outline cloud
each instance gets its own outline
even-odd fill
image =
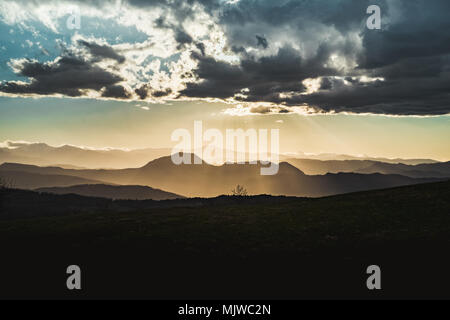
[[[267,106],[254,106],[256,107],[251,107],[250,111],[251,113],[255,113],[266,114],[271,112],[272,108]]]
[[[131,95],[123,86],[119,85],[111,85],[106,87],[102,93],[102,97],[116,98],[119,99],[127,99],[131,97]]]
[[[26,59],[11,60],[10,65],[17,74],[29,80],[4,80],[0,85],[0,92],[10,95],[57,95],[134,100],[156,101],[204,99],[219,100],[236,105],[234,114],[313,113],[334,113],[339,112],[402,115],[437,115],[450,113],[450,37],[449,0],[399,0],[377,0],[376,4],[381,6],[382,30],[370,30],[366,28],[367,6],[374,4],[371,0],[312,1],[286,0],[281,1],[163,0],[152,1],[130,0],[121,2],[109,1],[78,1],[83,16],[99,21],[109,20],[114,25],[137,30],[147,36],[146,40],[124,42],[103,38],[110,30],[99,29],[96,39],[78,35],[65,45],[70,48],[51,62]],[[31,22],[40,21],[44,27],[58,33],[67,14],[64,8],[70,2],[44,1],[37,2],[5,0],[0,6],[0,20],[12,26],[18,24],[24,28],[31,28]],[[33,38],[33,48],[39,45]]]
[[[312,2],[290,1],[275,3],[241,0],[235,5],[227,7],[222,13],[221,20],[227,37],[234,51],[240,55],[239,64],[227,64],[222,61],[215,61],[210,58],[195,57],[199,62],[195,72],[199,80],[189,85],[182,93],[188,96],[206,96],[209,90],[212,96],[245,102],[266,102],[284,106],[283,112],[306,109],[317,113],[332,112],[368,113],[402,115],[437,115],[450,113],[450,97],[448,93],[450,64],[450,44],[448,32],[443,31],[450,29],[450,21],[446,15],[450,8],[449,1],[438,1],[432,4],[425,1],[380,1],[383,21],[382,30],[368,30],[365,26],[366,16],[362,14],[370,3],[366,1]],[[250,41],[256,29],[276,40],[266,55],[254,50],[255,45]],[[273,108],[252,107],[247,110],[251,113],[272,113]],[[320,85],[313,90],[304,90],[305,81],[315,81]],[[267,48],[261,36],[257,36],[256,47]]]
[[[256,35],[257,43],[257,45],[263,47],[265,49],[267,49],[268,45],[268,43],[267,39],[263,36]]]
[[[181,91],[182,95],[190,97],[205,97],[212,96],[222,98],[234,98],[239,101],[254,102],[263,101],[281,103],[280,94],[294,92],[304,92],[305,88],[302,81],[308,78],[319,75],[331,75],[336,74],[335,70],[323,66],[326,56],[320,53],[308,60],[303,59],[299,51],[289,46],[278,49],[276,55],[258,58],[249,56],[242,59],[239,65],[232,64],[209,57],[205,57],[194,53],[193,58],[199,63],[194,73],[202,80],[187,84],[187,88]],[[324,46],[319,51],[327,50]]]
[[[162,90],[157,90],[152,92],[152,95],[155,97],[162,97],[167,96],[172,93],[172,91],[169,87],[168,89]]]
[[[14,81],[1,82],[0,87],[0,91],[8,94],[27,95],[52,95],[59,94],[71,97],[77,97],[85,95],[87,90],[91,90],[98,91],[105,87],[113,85],[124,80],[121,76],[105,70],[82,57],[69,55],[65,55],[57,58],[53,61],[42,63],[35,60],[21,59],[12,61],[13,69],[20,75],[28,78],[30,82]]]
[[[88,48],[92,56],[96,57],[99,59],[107,58],[115,60],[120,63],[122,63],[125,61],[125,57],[117,53],[112,47],[105,45],[100,45],[96,43],[92,42],[88,42],[84,40],[79,40],[78,42],[84,46]]]
[[[141,86],[140,87],[135,89],[135,93],[139,96],[139,98],[143,100],[144,99],[149,95],[149,88],[147,84],[145,84]]]

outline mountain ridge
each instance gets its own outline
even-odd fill
[[[34,191],[46,193],[61,194],[75,194],[83,196],[106,198],[116,200],[168,200],[185,198],[183,196],[146,186],[134,185],[119,185],[97,184],[84,184],[82,185],[76,185],[65,187],[47,187],[34,189]]]
[[[146,164],[149,160],[158,158],[172,153],[172,149],[168,148],[147,148],[135,149],[105,148],[92,148],[76,146],[67,144],[59,146],[54,146],[41,142],[32,143],[28,142],[21,142],[7,141],[0,144],[6,147],[0,147],[0,162],[11,162],[26,163],[36,165],[51,165],[57,163],[73,166],[91,168],[99,168],[99,163],[103,167],[117,169],[121,168],[140,167]],[[348,155],[336,154],[326,154],[310,155],[300,152],[293,155],[285,154],[280,154],[279,159],[283,161],[289,158],[306,159],[333,160],[368,160],[387,163],[402,163],[406,164],[433,163],[440,162],[432,159],[404,159],[398,158],[392,159],[380,157],[373,157],[365,156],[361,157]]]
[[[174,165],[169,157],[169,155],[149,162],[141,168],[116,169],[112,170],[100,169],[85,169],[77,170],[54,167],[43,167],[15,164],[0,164],[0,173],[12,168],[33,173],[66,175],[101,181],[106,184],[133,185],[146,186],[189,197],[212,197],[222,194],[229,194],[237,184],[243,185],[247,190],[249,194],[263,194],[317,197],[350,192],[383,188],[427,182],[440,181],[435,178],[412,178],[396,174],[389,175],[352,173],[319,175],[307,175],[299,169],[286,162],[280,162],[278,174],[271,176],[264,176],[260,175],[261,164],[226,164],[219,166],[211,165],[206,163],[190,165],[186,164]]]

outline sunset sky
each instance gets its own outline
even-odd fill
[[[332,153],[386,157],[450,159],[450,33],[450,1],[375,0],[369,1],[268,1],[233,0],[81,1],[3,1],[0,5],[0,140],[45,142],[51,145],[71,144],[80,146],[128,148],[171,147],[170,134],[177,128],[192,129],[194,120],[203,120],[205,128],[253,128],[280,129],[280,152]],[[368,30],[366,8],[373,3],[381,7],[381,30]],[[72,28],[68,20],[79,12],[79,28]]]

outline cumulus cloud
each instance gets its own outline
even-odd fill
[[[66,55],[49,62],[42,63],[35,60],[21,59],[12,61],[12,66],[17,73],[30,79],[30,82],[16,81],[9,81],[0,84],[0,91],[8,94],[27,95],[50,95],[59,94],[74,97],[85,95],[87,90],[100,91],[103,87],[112,85],[124,80],[119,76],[103,69],[93,64],[89,61],[77,56]]]
[[[88,48],[91,54],[95,57],[99,59],[107,58],[115,60],[120,63],[122,63],[125,61],[125,57],[117,53],[114,49],[107,45],[100,45],[96,43],[92,42],[88,42],[84,40],[79,40],[78,42],[82,45]]]
[[[67,47],[63,45],[60,56],[51,61],[43,62],[33,59],[12,59],[9,64],[16,74],[27,78],[29,81],[4,81],[0,83],[0,92],[11,95],[37,95],[41,96],[50,95],[62,95],[72,97],[80,97],[84,96],[91,97],[103,97],[125,99],[131,98],[131,94],[119,83],[128,80],[117,70],[116,65],[124,62],[125,58],[114,50],[111,46],[75,38],[74,40],[75,46]],[[112,60],[113,64],[105,63],[105,60]]]
[[[127,99],[131,97],[131,95],[123,86],[119,85],[111,85],[106,87],[102,93],[102,97],[107,97],[121,99]]]
[[[110,99],[158,101],[193,99],[219,99],[237,106],[228,110],[229,114],[331,113],[340,112],[403,115],[437,115],[450,113],[450,36],[449,1],[445,0],[378,0],[382,18],[381,30],[366,29],[366,8],[374,2],[369,0],[315,1],[286,0],[280,1],[163,0],[153,1],[140,0],[93,2],[79,0],[81,13],[93,19],[108,19],[121,26],[134,28],[147,35],[147,40],[130,43],[105,41],[102,34],[96,34],[97,39],[75,36],[60,56],[51,61],[20,59],[11,60],[10,65],[17,74],[29,80],[25,81],[13,80],[1,81],[0,92],[10,95],[62,95],[74,97],[83,96]],[[4,0],[0,6],[0,19],[9,25],[21,24],[25,29],[30,21],[41,21],[45,27],[57,33],[61,27],[60,19],[66,15],[60,2],[50,0],[38,2]]]

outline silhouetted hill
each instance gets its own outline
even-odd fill
[[[399,174],[411,177],[423,178],[424,177],[450,177],[450,162],[427,164],[411,165],[382,163],[378,162],[370,165],[370,166],[356,170],[354,172],[363,173],[372,173],[376,172],[386,174]]]
[[[370,166],[376,162],[369,160],[327,160],[307,159],[287,158],[286,161],[302,171],[306,174],[311,175],[322,175],[328,173],[350,172],[354,172],[361,169],[366,168]]]
[[[230,196],[224,195],[212,198],[177,198],[166,200],[125,200],[102,197],[85,196],[72,193],[68,194],[58,194],[50,192],[44,192],[44,189],[34,191],[8,188],[0,188],[0,198],[1,218],[17,218],[39,216],[64,215],[77,213],[96,212],[127,212],[137,210],[143,210],[155,208],[167,209],[174,208],[194,208],[250,205],[265,206],[299,203],[306,201],[322,201],[322,199],[331,199],[337,203],[364,199],[368,205],[373,200],[380,201],[383,197],[387,199],[397,199],[401,202],[415,197],[428,199],[435,198],[436,204],[447,200],[446,195],[450,195],[450,179],[449,181],[428,183],[384,189],[350,193],[343,195],[337,195],[319,198],[314,198],[279,196],[264,195],[248,196]]]
[[[317,175],[329,173],[349,172],[369,174],[373,173],[392,174],[397,174],[415,178],[428,178],[433,177],[437,178],[442,177],[450,177],[450,162],[436,163],[413,165],[408,165],[400,163],[390,163],[368,160],[327,160],[305,159],[299,159],[292,158],[285,160],[287,161],[307,174],[312,175],[316,174]]]
[[[130,150],[112,149],[96,149],[80,147],[70,145],[56,146],[51,146],[44,143],[12,142],[5,142],[9,147],[0,147],[0,163],[7,162],[23,163],[42,166],[47,166],[60,163],[67,167],[73,166],[77,167],[96,168],[119,168],[140,167],[151,160],[172,154],[170,148],[147,148]],[[414,165],[424,163],[434,163],[438,161],[427,159],[394,159],[370,157],[357,157],[348,155],[332,154],[328,154],[310,155],[299,152],[297,158],[304,160],[310,159],[325,160],[342,160],[371,161],[387,163],[401,163],[410,165]],[[279,155],[279,158],[284,161],[289,158],[294,158],[293,156]],[[319,174],[321,173],[307,172],[309,174]],[[248,152],[244,154],[248,157]]]
[[[439,161],[432,159],[413,159],[391,158],[378,157],[362,156],[355,156],[351,155],[330,153],[312,154],[308,154],[300,151],[295,154],[288,157],[284,156],[282,157],[285,162],[288,159],[312,160],[331,161],[335,161],[333,160],[342,161],[352,160],[361,161],[370,161],[387,163],[398,164],[398,163],[410,165],[424,164],[433,163],[439,163]]]
[[[107,198],[112,199],[137,200],[145,200],[149,199],[154,200],[165,200],[183,198],[182,196],[145,186],[137,186],[127,185],[123,186],[99,184],[92,184],[86,185],[77,185],[66,187],[57,187],[39,188],[34,191],[49,193],[60,194],[74,194],[86,196]]]
[[[83,297],[121,298],[220,299],[275,299],[367,297],[404,298],[448,297],[450,259],[448,255],[450,239],[450,181],[347,194],[317,199],[261,196],[249,197],[221,197],[209,199],[187,199],[160,201],[127,201],[85,197],[76,195],[53,195],[21,190],[0,190],[0,217],[9,219],[0,221],[0,272],[9,276],[3,278],[0,296],[38,298],[73,298],[73,292],[68,291],[61,280],[67,266],[76,262],[81,266],[88,284],[83,289]],[[366,288],[366,267],[372,264],[381,265],[383,291],[374,293]]]
[[[429,171],[433,171],[433,170],[437,171],[450,175],[450,161],[446,162],[441,162],[433,164],[427,164],[427,163],[415,165],[414,168],[420,170]]]
[[[33,189],[43,187],[62,187],[75,185],[80,184],[90,184],[103,183],[97,180],[61,174],[42,174],[23,171],[5,170],[0,170],[0,178],[8,185],[15,188],[28,189]]]
[[[190,196],[210,197],[228,193],[237,184],[244,185],[250,194],[265,194],[295,196],[310,196],[315,197],[356,191],[382,188],[433,181],[433,179],[418,180],[396,175],[388,175],[374,174],[368,175],[348,173],[344,174],[332,174],[312,176],[305,175],[302,171],[285,162],[280,163],[278,174],[271,176],[264,176],[260,174],[261,165],[239,164],[226,164],[222,166],[214,166],[206,164],[198,165],[174,165],[169,157],[164,157],[151,162],[139,170],[140,174],[136,175],[138,184],[146,184],[150,181],[156,181],[152,184],[160,189],[173,190],[177,193],[183,193]],[[97,178],[107,179],[104,175]],[[189,184],[189,190],[185,190]]]
[[[142,149],[137,149],[128,151],[117,149],[90,149],[67,145],[56,147],[48,145],[44,143],[33,143],[9,142],[9,145],[14,148],[0,148],[0,162],[14,162],[45,166],[59,163],[81,167],[96,168],[114,168],[137,167],[144,165],[148,161],[165,155],[170,154],[171,149],[154,149],[150,148]]]
[[[0,166],[0,171],[19,170],[36,173],[47,174],[63,174],[101,181],[108,183],[128,185],[143,185],[190,197],[213,197],[223,194],[229,194],[237,184],[243,185],[250,194],[264,194],[294,196],[307,196],[316,197],[358,191],[437,181],[432,178],[416,179],[399,175],[363,174],[356,174],[352,173],[309,176],[290,164],[285,162],[280,163],[278,174],[271,176],[264,176],[260,175],[261,165],[239,164],[225,164],[221,166],[215,166],[207,164],[184,164],[176,165],[172,162],[171,157],[163,157],[152,161],[140,168],[111,170],[74,170],[51,167],[40,167],[16,164],[4,164]]]

